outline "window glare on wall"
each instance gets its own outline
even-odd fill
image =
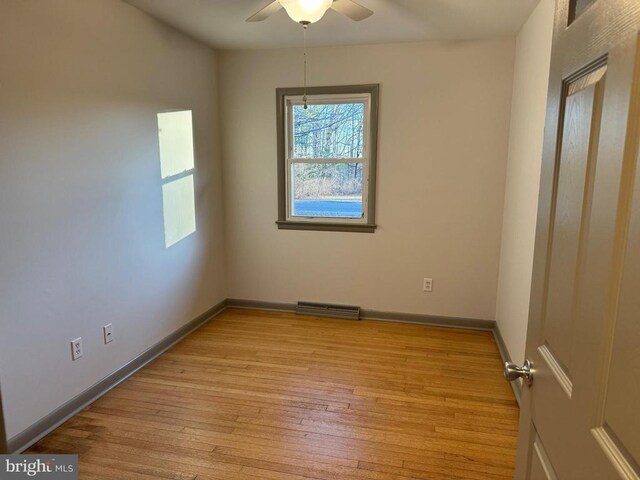
[[[158,114],[158,124],[160,151],[161,173],[163,179],[190,170],[194,168],[194,158],[192,113],[189,109],[184,111],[168,112]]]
[[[164,227],[165,231],[165,246],[168,248],[196,231],[194,192],[194,186],[193,175],[189,175],[164,184],[162,188],[163,194]]]
[[[192,113],[189,109],[184,111],[165,112],[157,114],[162,186],[163,211],[165,239],[165,247],[168,248],[196,231],[194,176],[194,155]]]

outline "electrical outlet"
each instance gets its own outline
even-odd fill
[[[432,292],[433,290],[433,279],[431,278],[424,278],[423,281],[423,291],[426,292]]]
[[[71,341],[72,360],[74,361],[78,359],[83,356],[83,351],[82,340],[81,336],[76,339]]]
[[[112,323],[108,324],[103,327],[104,340],[105,345],[106,344],[110,343],[113,339],[113,327]]]

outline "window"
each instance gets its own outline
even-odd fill
[[[375,231],[375,180],[377,145],[378,84],[363,86],[317,87],[307,89],[308,109],[304,108],[302,88],[277,89],[278,153],[278,190],[279,200],[278,227],[282,229],[295,229],[369,232]]]

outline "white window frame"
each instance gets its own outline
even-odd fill
[[[284,120],[285,124],[286,166],[286,221],[299,221],[323,223],[366,224],[368,220],[368,212],[369,204],[368,200],[369,188],[370,150],[371,128],[370,130],[371,98],[370,92],[360,94],[338,94],[308,95],[307,105],[364,103],[363,136],[364,147],[362,157],[352,158],[296,158],[292,155],[294,150],[293,117],[293,107],[297,105],[304,105],[303,95],[293,95],[285,96],[285,111]],[[346,217],[320,217],[316,216],[310,217],[292,215],[292,166],[297,163],[352,164],[363,164],[363,176],[362,197],[363,213],[361,217],[350,218]]]

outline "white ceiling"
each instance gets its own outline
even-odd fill
[[[356,0],[362,5],[374,11],[374,15],[360,22],[355,22],[330,9],[321,21],[309,27],[308,38],[309,45],[341,45],[387,43],[429,40],[470,40],[515,35],[539,0]],[[284,9],[260,23],[246,23],[245,19],[269,3],[269,0],[123,0],[217,49],[244,49],[298,47],[302,40],[301,27],[290,19]]]

